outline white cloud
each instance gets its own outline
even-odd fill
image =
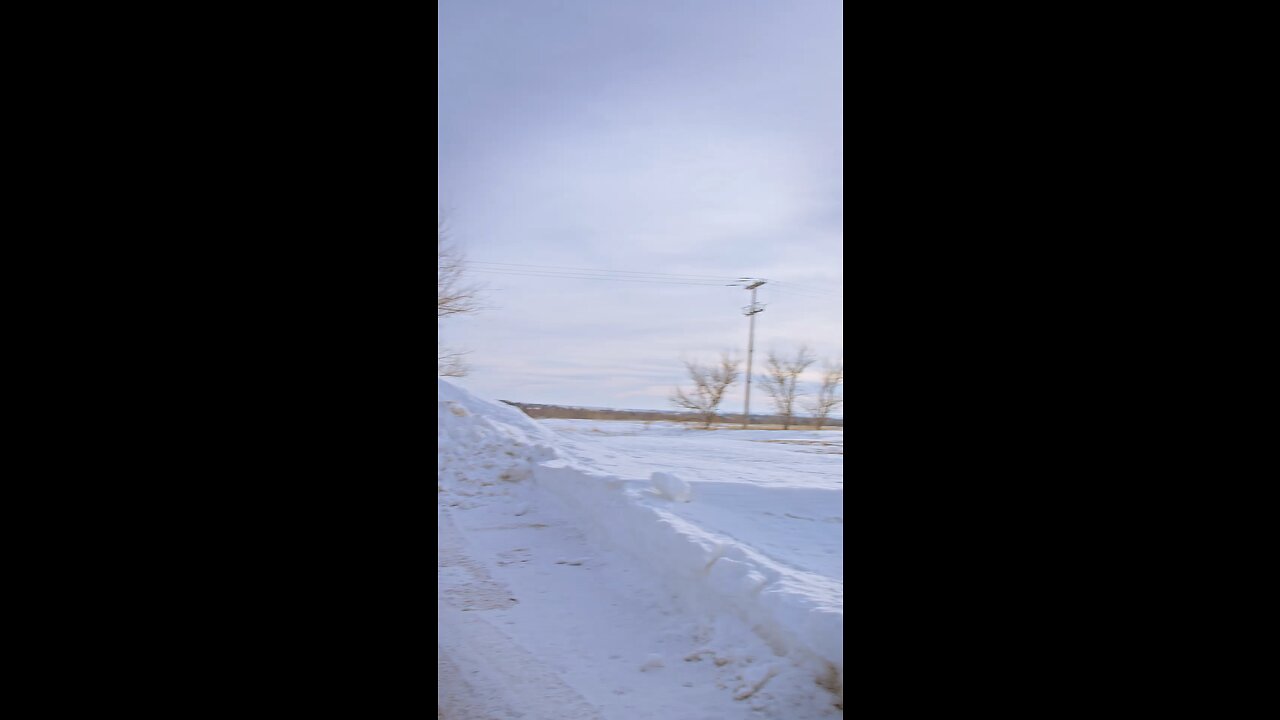
[[[760,288],[768,309],[758,317],[756,352],[806,342],[828,357],[843,353],[842,71],[839,2],[756,6],[716,2],[548,6],[523,3],[461,3],[450,0],[441,5],[442,51],[439,200],[452,214],[452,229],[474,260],[660,273],[768,277],[785,281]],[[729,347],[745,355],[748,293],[737,288],[477,274],[491,286],[489,312],[444,326],[446,341],[471,348],[475,372],[466,385],[486,395],[532,402],[665,408],[670,388],[683,381],[681,354],[709,357]]]

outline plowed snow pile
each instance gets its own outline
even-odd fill
[[[838,549],[843,536],[842,455],[813,455],[806,446],[774,444],[786,433],[691,433],[677,426],[645,435],[637,423],[614,439],[594,430],[590,421],[534,421],[512,406],[483,400],[442,379],[438,386],[439,702],[444,718],[661,718],[665,720],[840,717],[843,695],[843,562]],[[819,441],[796,434],[796,443]]]

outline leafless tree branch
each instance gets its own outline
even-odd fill
[[[816,396],[813,402],[806,407],[814,414],[816,429],[821,429],[825,421],[830,415],[832,410],[843,403],[843,398],[841,389],[843,381],[843,359],[833,363],[829,362],[825,363],[822,379]]]
[[[765,374],[760,376],[760,382],[767,394],[772,398],[777,412],[783,419],[784,429],[788,429],[793,420],[795,412],[795,403],[798,396],[802,394],[798,389],[798,378],[817,359],[806,345],[801,345],[794,358],[783,358],[775,351],[771,350],[767,358]]]
[[[456,314],[475,313],[478,309],[479,286],[465,281],[465,257],[457,245],[448,238],[443,220],[438,219],[438,320]]]
[[[444,318],[455,315],[473,313],[479,310],[479,286],[467,281],[465,275],[465,258],[460,249],[449,239],[443,218],[438,217],[438,305],[437,310],[438,326]],[[438,340],[438,376],[463,377],[469,371],[464,359],[467,352],[440,347]]]
[[[465,361],[465,357],[470,351],[455,351],[438,346],[438,376],[447,377],[462,377],[467,375],[469,368]]]
[[[726,352],[721,355],[718,365],[704,366],[695,361],[687,360],[683,362],[694,386],[688,391],[677,387],[670,400],[679,407],[694,411],[702,420],[704,428],[709,429],[716,420],[718,409],[728,388],[738,379],[740,362],[732,357],[730,353]]]

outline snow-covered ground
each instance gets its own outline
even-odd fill
[[[666,720],[841,717],[843,698],[843,431],[700,431],[681,424],[571,420],[534,421],[510,406],[484,400],[442,380],[438,387],[439,709],[444,718],[660,718]]]

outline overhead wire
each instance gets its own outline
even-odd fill
[[[823,292],[835,294],[842,293],[843,289],[842,285],[838,287],[826,285],[822,283],[816,283],[811,281],[803,283],[796,283],[789,281],[774,280],[773,282],[781,283],[793,287],[801,285],[806,289],[816,292]]]
[[[712,286],[728,286],[740,281],[742,277],[622,270],[539,264],[468,260],[465,264],[471,272],[499,275],[575,279],[587,279],[664,284],[678,284]],[[781,294],[790,294],[813,299],[837,300],[842,297],[842,291],[829,290],[811,283],[801,284],[768,279]]]
[[[719,275],[703,275],[616,270],[567,266],[524,264],[526,263],[506,263],[487,261],[476,261],[472,260],[467,262],[472,265],[501,266],[520,268],[525,268],[554,271],[577,271],[595,273],[637,275],[697,279],[719,281],[727,277]]]
[[[580,279],[603,280],[617,282],[632,282],[658,284],[670,284],[693,285],[713,287],[725,286],[724,282],[707,282],[652,278],[629,277],[563,272],[559,273],[547,271],[519,271],[481,268],[468,268],[472,272],[484,274],[542,278]]]
[[[814,290],[808,287],[780,281],[770,281],[774,286],[774,290],[786,294],[790,294],[817,299],[837,300],[842,298],[842,292],[837,293]]]

